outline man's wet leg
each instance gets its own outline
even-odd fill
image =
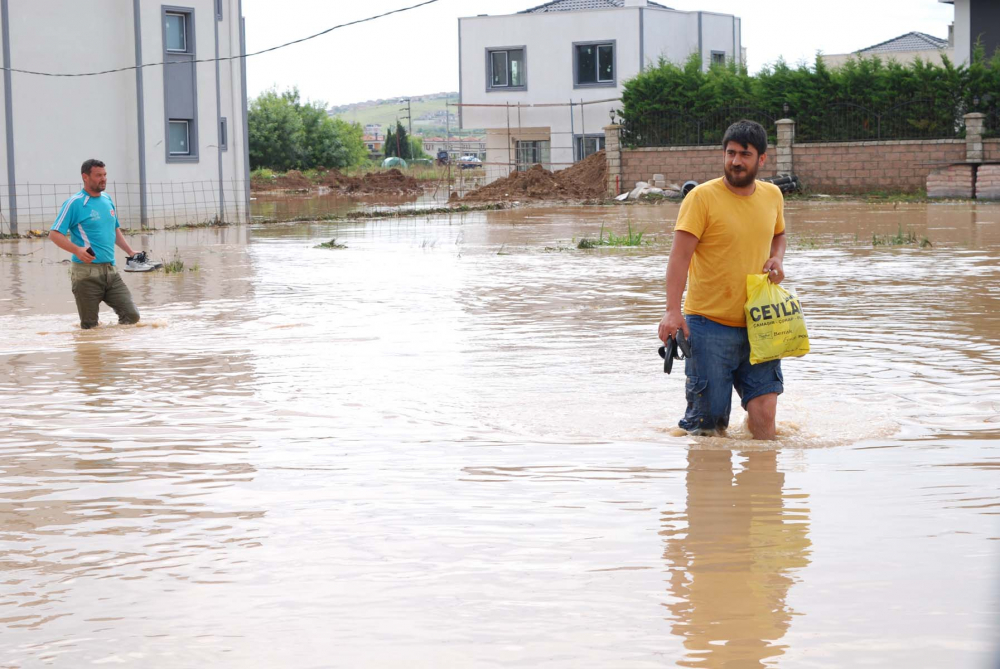
[[[774,440],[776,435],[776,412],[778,393],[769,393],[753,398],[748,402],[746,407],[748,414],[748,426],[754,439],[763,440]]]
[[[134,304],[130,291],[121,276],[116,272],[111,272],[108,278],[108,287],[103,300],[115,311],[119,318],[119,324],[127,325],[139,322],[140,314]]]

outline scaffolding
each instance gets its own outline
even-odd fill
[[[453,192],[463,195],[468,191],[509,175],[513,172],[526,170],[535,165],[554,171],[566,168],[604,148],[604,127],[611,121],[593,108],[588,114],[588,107],[620,103],[620,97],[595,100],[570,100],[566,102],[532,103],[448,103],[447,107],[460,109],[477,109],[494,111],[493,125],[486,132],[486,160],[474,168],[460,164],[454,180],[450,174],[448,180]],[[562,108],[567,112],[569,130],[555,130],[553,111]],[[455,141],[449,133],[447,140],[450,152]],[[610,115],[612,120],[616,111],[612,109]]]

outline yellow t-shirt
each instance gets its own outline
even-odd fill
[[[697,186],[684,199],[674,229],[694,234],[699,240],[688,271],[688,289],[684,307],[684,313],[700,315],[727,326],[745,327],[746,278],[748,274],[760,273],[769,256],[773,237],[784,232],[783,199],[780,189],[770,183],[757,181],[755,192],[749,196],[736,195],[727,187],[721,177]]]

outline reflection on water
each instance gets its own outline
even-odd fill
[[[784,489],[785,477],[778,469],[776,451],[742,453],[743,465],[734,476],[733,454],[729,451],[691,450],[688,455],[686,512],[664,515],[665,556],[670,570],[669,588],[676,602],[669,604],[673,633],[683,638],[687,656],[676,665],[687,667],[764,667],[768,659],[781,655],[784,647],[781,641],[795,614],[786,603],[794,572],[808,564],[809,544],[805,495],[787,495]]]
[[[1000,604],[1000,488],[1000,206],[788,203],[788,283],[800,292],[814,351],[785,365],[786,391],[779,401],[779,442],[751,443],[737,407],[727,439],[671,436],[684,407],[683,376],[663,374],[655,334],[663,302],[663,274],[677,206],[526,208],[465,215],[159,232],[138,236],[133,244],[185,262],[185,273],[124,275],[144,318],[137,326],[117,326],[106,309],[99,329],[79,331],[64,253],[42,240],[6,245],[0,260],[0,666],[335,666],[714,667],[973,666],[991,661]],[[639,248],[578,250],[575,241],[631,225],[653,243]],[[900,226],[932,239],[931,249],[871,247],[871,234],[894,234]],[[328,204],[303,201],[293,206],[315,213]],[[346,249],[315,249],[334,236]]]

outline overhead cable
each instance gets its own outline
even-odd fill
[[[278,50],[319,37],[338,29],[372,21],[392,15],[416,9],[440,1],[438,0],[426,0],[415,5],[390,11],[377,15],[333,26],[318,33],[282,44],[244,55],[226,56],[222,57],[176,61],[167,61],[130,66],[94,72],[76,73],[55,73],[34,71],[15,68],[0,67],[0,71],[8,71],[16,73],[38,76],[57,77],[88,77],[135,70],[141,68],[154,67],[175,64],[200,63],[207,63],[247,58]]]

